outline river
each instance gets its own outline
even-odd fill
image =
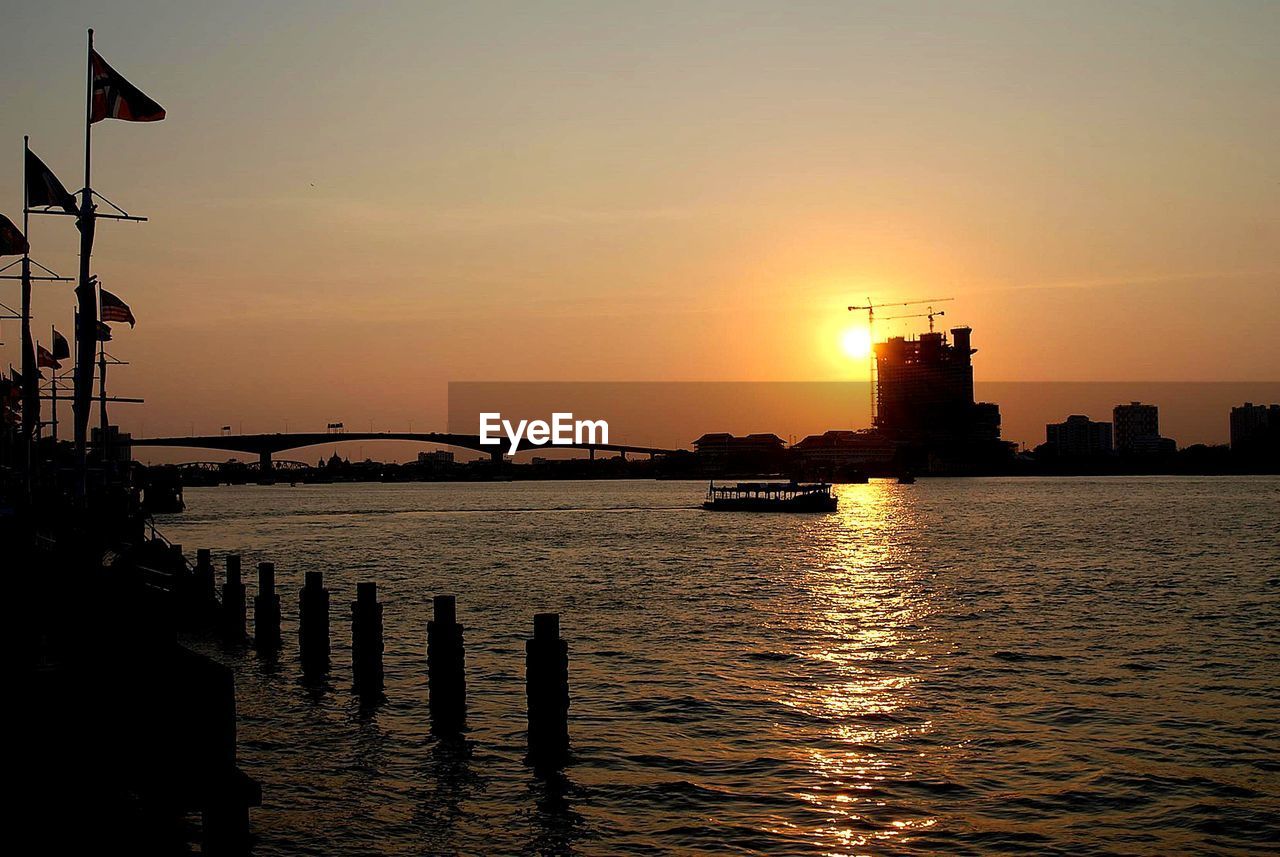
[[[839,487],[840,511],[830,515],[716,514],[697,509],[705,486],[687,481],[358,484],[188,489],[186,513],[157,519],[162,531],[187,548],[242,553],[252,596],[254,562],[274,560],[284,607],[285,651],[274,661],[197,644],[236,671],[241,765],[264,783],[264,806],[252,813],[258,854],[596,854],[1257,853],[1280,840],[1280,478],[921,479]],[[560,778],[538,779],[524,763],[523,643],[543,610],[559,611],[570,654],[572,760]],[[428,733],[425,630],[433,594],[455,593],[466,640],[469,727],[462,742],[438,741]],[[385,612],[387,701],[361,707],[350,690],[350,603],[361,580],[376,580]],[[332,592],[334,659],[331,681],[319,688],[302,685],[296,651],[297,596],[306,570],[322,570]]]

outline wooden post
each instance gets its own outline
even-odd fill
[[[275,589],[275,571],[273,562],[261,562],[258,566],[258,594],[254,597],[255,646],[259,652],[267,653],[277,651],[281,644],[280,621],[281,617],[280,598]]]
[[[330,593],[323,585],[323,576],[321,571],[308,571],[305,575],[304,584],[299,595],[299,651],[304,675],[313,676],[328,672],[330,665]]]
[[[433,731],[442,734],[457,733],[465,725],[466,693],[463,626],[456,621],[456,601],[454,595],[436,595],[433,600],[433,618],[427,624],[427,650],[430,714]]]
[[[357,600],[352,603],[352,659],[354,687],[362,697],[379,697],[383,689],[383,638],[382,605],[377,602],[377,591],[375,582],[359,582],[357,586]]]
[[[561,767],[567,759],[569,743],[567,719],[570,702],[569,696],[567,643],[559,638],[559,613],[539,613],[534,616],[534,637],[526,641],[526,686],[528,706],[528,727],[529,761],[537,768],[552,769]]]
[[[206,548],[197,549],[196,580],[197,594],[202,606],[207,610],[216,603],[216,588],[210,550]]]
[[[167,570],[173,575],[174,593],[177,611],[176,615],[179,626],[187,626],[197,611],[196,606],[198,602],[196,580],[188,574],[182,544],[168,544]]]
[[[246,590],[241,578],[241,557],[237,554],[227,554],[226,559],[226,578],[222,591],[222,634],[225,644],[239,646],[246,641]]]

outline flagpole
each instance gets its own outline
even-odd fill
[[[52,405],[51,424],[51,433],[53,444],[52,454],[56,473],[57,462],[58,414],[58,385],[57,368],[51,370],[52,381],[51,386]],[[51,343],[56,343],[56,329],[51,324]]]
[[[76,289],[78,317],[85,320],[77,329],[73,408],[75,449],[82,493],[87,487],[87,434],[92,388],[92,380],[96,329],[89,329],[88,322],[97,320],[97,299],[91,279],[90,269],[95,223],[95,217],[91,186],[91,136],[93,93],[93,29],[88,29],[86,62],[85,155],[85,184],[83,189],[78,224],[81,233],[79,282]]]
[[[85,152],[85,190],[88,191],[91,186],[91,130],[93,87],[93,68],[92,64],[93,42],[93,29],[89,28],[87,32],[87,48],[86,61],[87,65],[86,78]]]
[[[27,447],[27,485],[30,490],[34,463],[33,438],[39,415],[39,402],[38,381],[30,323],[32,293],[30,259],[29,213],[26,196],[27,180],[26,170],[29,136],[24,135],[23,176],[23,235],[26,246],[21,265],[21,363],[24,384],[22,392],[23,410],[22,428]]]
[[[102,434],[101,443],[105,446],[108,425],[106,383],[106,375],[105,344],[100,337],[94,337],[98,339],[99,381],[100,407],[100,425]],[[101,315],[101,282],[98,281],[98,300],[99,312]],[[103,323],[99,316],[99,324]],[[95,326],[95,335],[97,328]]]

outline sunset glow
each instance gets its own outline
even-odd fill
[[[866,359],[871,353],[871,341],[869,329],[862,327],[853,327],[846,330],[842,336],[841,345],[843,352],[852,359]]]
[[[685,0],[673,2],[122,0],[113,4],[46,0],[7,7],[0,162],[0,508],[10,609],[13,813],[36,853],[148,852],[283,857],[300,853],[695,854],[1264,853],[1280,840],[1275,636],[1280,462],[1279,0],[1063,3],[1059,0]]]
[[[1280,74],[1268,6],[1192,7],[1152,18],[1140,6],[1083,10],[1069,24],[1055,5],[978,6],[965,14],[889,5],[815,4],[783,12],[755,3],[700,10],[607,4],[547,7],[536,30],[478,5],[308,3],[305,21],[283,7],[232,1],[225,15],[165,21],[166,50],[134,35],[160,26],[145,4],[126,4],[96,26],[103,49],[170,112],[159,126],[104,125],[96,131],[94,180],[111,200],[150,217],[148,229],[112,226],[94,254],[105,283],[130,303],[140,322],[120,346],[119,394],[146,390],[146,407],[118,409],[124,431],[155,433],[213,432],[229,422],[257,432],[338,420],[440,426],[447,382],[461,380],[841,380],[863,369],[842,345],[849,304],[954,295],[946,320],[980,332],[984,380],[1269,380],[1280,354],[1268,328],[1276,315],[1276,197],[1266,169],[1276,129],[1264,82]],[[4,64],[8,98],[0,127],[11,144],[23,135],[70,188],[80,186],[82,68],[50,61],[87,27],[75,6],[53,2],[24,9]],[[46,216],[32,225],[40,262],[64,274],[78,265],[72,224]],[[41,326],[74,327],[65,289],[37,288],[33,308]],[[21,201],[20,168],[0,170],[0,199]],[[324,57],[331,76],[301,87],[295,73]],[[0,359],[17,364],[16,327],[5,321]],[[885,325],[884,334],[915,334],[927,324]],[[347,375],[346,353],[377,369]],[[274,34],[267,47],[245,39],[242,30]],[[1217,332],[1228,327],[1246,348],[1230,347]],[[1215,56],[1212,76],[1189,57]],[[306,370],[331,365],[343,382]],[[289,344],[263,361],[264,342]],[[1092,331],[1089,349],[1073,342],[1081,329]]]

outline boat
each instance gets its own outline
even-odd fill
[[[702,508],[713,511],[806,512],[831,512],[837,509],[837,498],[831,491],[831,487],[828,483],[802,484],[794,481],[782,483],[737,483],[733,485],[718,486],[712,481]]]
[[[902,473],[897,480],[898,484],[915,484],[916,478],[912,473]]]

